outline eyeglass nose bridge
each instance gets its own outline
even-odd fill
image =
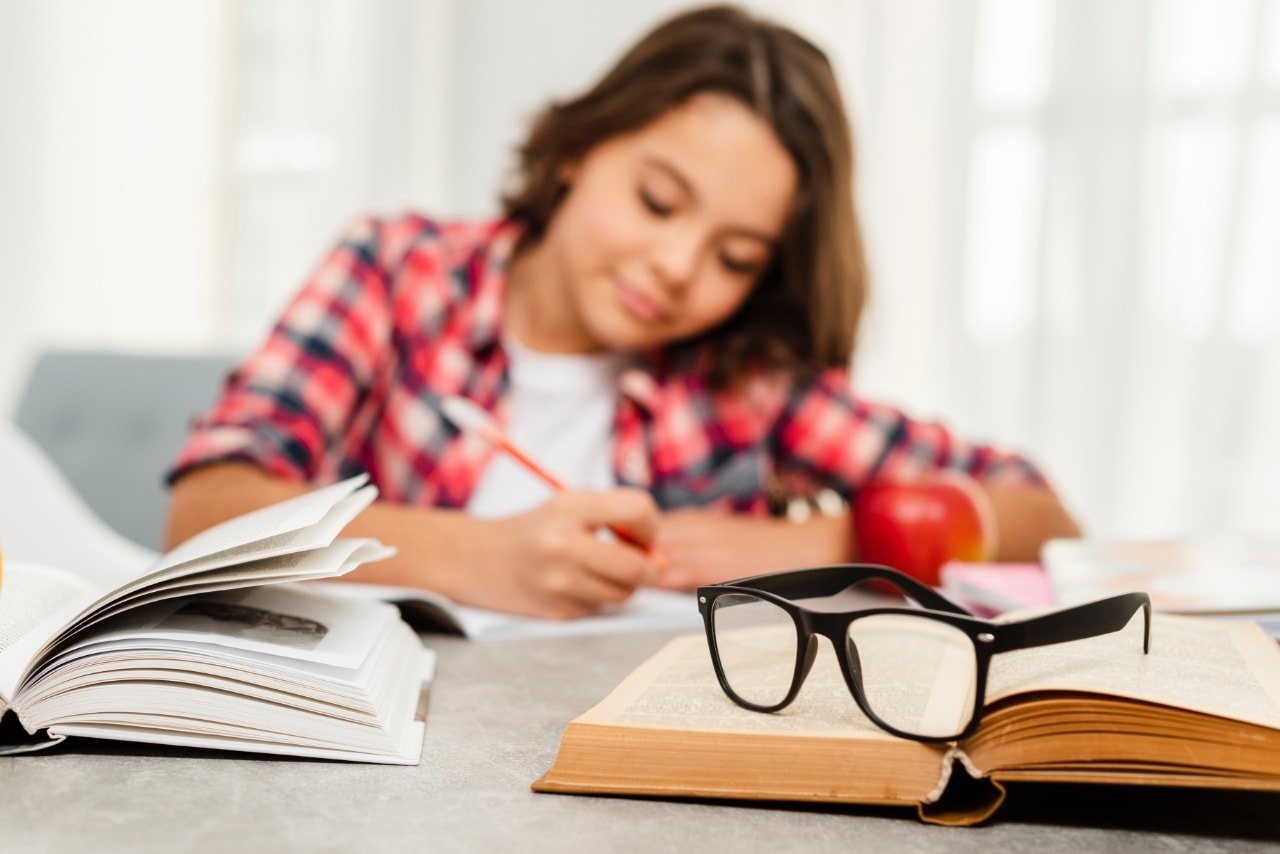
[[[783,702],[783,706],[790,704],[799,693],[816,660],[820,646],[819,635],[830,641],[835,649],[838,663],[851,690],[855,690],[851,681],[847,655],[842,653],[839,640],[841,632],[833,633],[830,626],[821,618],[825,615],[803,613],[799,615],[801,630],[805,639],[805,646],[787,699]],[[861,678],[860,673],[855,678],[858,684],[857,692],[861,691]],[[856,693],[855,700],[861,702]],[[856,650],[854,656],[856,662]]]
[[[866,712],[866,702],[862,679],[863,677],[860,657],[856,647],[848,631],[848,619],[846,615],[834,614],[811,613],[805,615],[805,629],[809,636],[809,646],[811,650],[816,646],[816,637],[820,635],[830,640],[845,681],[859,706]],[[807,652],[808,660],[803,671],[806,676],[812,663],[813,652]]]

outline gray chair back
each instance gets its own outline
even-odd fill
[[[93,511],[117,532],[150,549],[161,545],[167,493],[162,477],[182,444],[191,417],[211,404],[234,359],[226,355],[194,356],[62,351],[50,351],[39,357],[19,398],[15,421],[50,457]]]

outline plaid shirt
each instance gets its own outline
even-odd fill
[[[171,471],[170,480],[192,467],[216,461],[245,460],[288,480],[327,483],[365,470],[387,501],[426,506],[463,508],[493,451],[480,437],[460,433],[441,416],[440,400],[447,395],[465,395],[505,422],[508,371],[501,336],[505,265],[520,233],[511,223],[446,224],[411,215],[394,221],[364,220],[355,225],[296,296],[260,349],[230,375],[217,402],[197,420]],[[906,476],[933,468],[961,469],[987,481],[1044,483],[1036,469],[1022,458],[959,440],[941,425],[909,419],[901,411],[853,396],[846,371],[827,370],[806,383],[756,377],[733,391],[712,391],[698,371],[666,369],[660,359],[644,361],[623,375],[614,423],[613,467],[618,485],[648,489],[662,508],[709,504],[741,512],[765,512],[767,491],[781,484],[792,495],[830,486],[847,498],[874,476]]]

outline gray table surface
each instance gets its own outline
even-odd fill
[[[771,806],[532,794],[528,787],[552,762],[564,724],[598,701],[666,639],[666,633],[471,645],[455,638],[426,636],[439,653],[422,764],[413,768],[259,758],[84,740],[46,754],[0,760],[0,849],[7,851],[82,850],[244,851],[451,850],[641,851],[654,850],[855,850],[1040,851],[1163,850],[1173,851],[1274,850],[1280,837],[1280,797],[1271,795],[1081,786],[1026,786],[1015,790],[992,822],[980,828],[952,829],[922,825],[908,809]]]

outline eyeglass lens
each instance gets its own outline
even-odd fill
[[[854,681],[860,683],[868,708],[885,723],[899,731],[927,738],[946,738],[962,732],[972,719],[977,681],[977,659],[973,643],[963,631],[938,620],[906,614],[880,614],[855,618],[848,627],[846,648]],[[745,593],[726,593],[715,599],[712,623],[721,669],[730,688],[741,700],[760,706],[775,706],[784,700],[795,676],[798,636],[791,616],[774,602]]]
[[[870,710],[883,721],[898,730],[927,738],[945,738],[962,732],[972,719],[977,681],[977,658],[972,641],[964,632],[939,620],[902,614],[879,614],[852,620],[848,628],[849,658],[856,679],[860,680],[866,702]]]
[[[726,593],[715,599],[712,622],[720,663],[726,681],[735,694],[746,702],[761,706],[772,706],[782,702],[790,689],[795,672],[798,639],[795,625],[788,613],[770,601],[746,593]]]

